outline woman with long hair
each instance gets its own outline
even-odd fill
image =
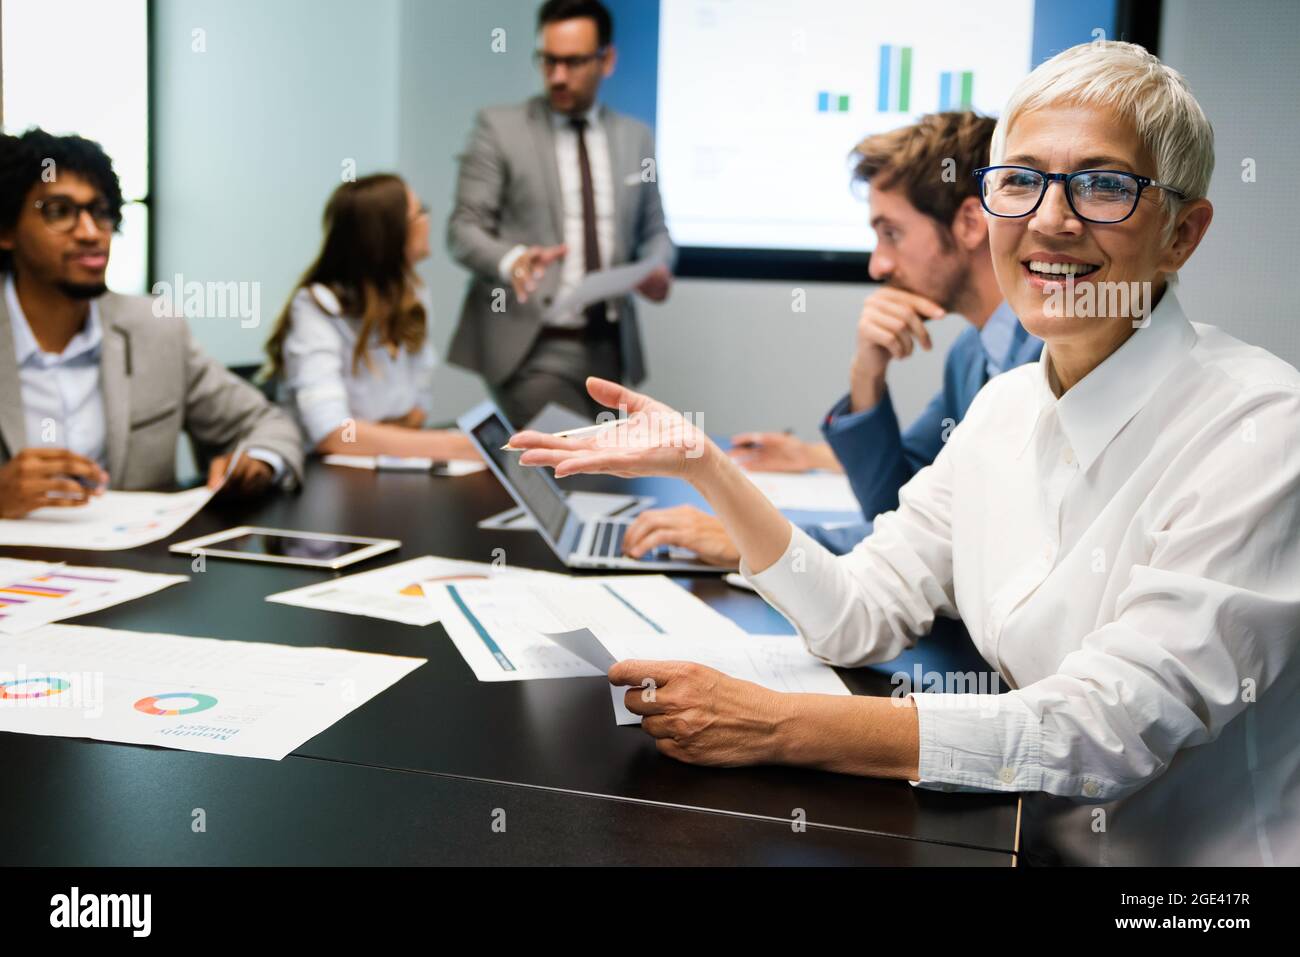
[[[306,436],[309,449],[322,453],[477,459],[471,443],[457,431],[423,429],[430,412],[432,374],[436,362],[429,336],[428,294],[414,272],[414,264],[429,255],[429,216],[416,194],[395,174],[374,174],[339,186],[330,198],[324,214],[325,237],[319,256],[299,281],[268,342],[268,375],[277,380],[280,400],[294,412]]]

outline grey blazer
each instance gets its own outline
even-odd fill
[[[502,383],[523,362],[542,326],[541,311],[551,304],[560,280],[560,269],[549,268],[536,293],[521,305],[498,272],[499,261],[515,244],[556,245],[563,242],[563,210],[550,113],[545,97],[538,96],[522,104],[487,108],[479,112],[465,153],[461,155],[455,203],[447,228],[447,243],[453,258],[473,272],[448,356],[450,362],[478,372],[493,386]],[[657,179],[643,177],[643,161],[654,158],[653,134],[645,124],[604,107],[601,118],[607,132],[615,194],[615,248],[604,264],[616,265],[656,255],[671,261],[674,251],[665,222]],[[646,375],[631,295],[617,303],[619,336],[625,379],[635,385]],[[505,290],[505,310],[492,310],[495,289]]]
[[[97,300],[103,331],[100,367],[105,412],[107,469],[113,489],[142,490],[166,488],[176,485],[176,450],[180,429],[185,429],[202,455],[231,451],[240,441],[278,453],[290,471],[284,482],[293,486],[301,480],[303,465],[302,438],[296,425],[284,412],[267,402],[260,392],[205,354],[193,340],[186,320],[154,317],[151,298],[108,293]],[[0,465],[28,445],[11,323],[4,298],[0,295]]]

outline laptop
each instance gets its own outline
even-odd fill
[[[689,550],[665,546],[636,559],[622,554],[622,541],[632,520],[613,517],[585,521],[570,505],[548,469],[519,464],[520,453],[501,450],[515,431],[494,403],[486,400],[460,417],[457,425],[480,451],[489,467],[520,507],[528,513],[544,540],[567,567],[637,571],[641,572],[682,571],[724,573],[727,569],[701,562]]]

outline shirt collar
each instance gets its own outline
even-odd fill
[[[16,363],[21,366],[41,350],[18,299],[14,274],[10,271],[6,276],[4,293],[11,323]],[[91,299],[86,322],[69,342],[59,357],[64,362],[85,354],[96,354],[102,342],[102,331],[97,300]]]
[[[580,117],[586,120],[588,129],[594,128],[600,120],[601,104],[596,102]],[[574,117],[568,114],[550,111],[552,123],[556,129],[568,129]]]
[[[1192,348],[1197,335],[1182,310],[1171,285],[1167,285],[1162,297],[1145,326],[1136,329],[1124,343],[1061,397],[1056,398],[1049,381],[1050,346],[1043,348],[1035,377],[1043,401],[1040,412],[1054,404],[1061,427],[1081,469],[1086,471],[1128,422],[1148,403],[1155,391]],[[1025,444],[1034,431],[1032,426]]]
[[[1013,360],[1017,347],[1028,335],[1007,302],[1003,301],[988,318],[979,331],[979,335],[990,377],[1005,371],[1015,364]]]
[[[1003,299],[1001,304],[993,311],[979,331],[979,342],[984,351],[984,364],[990,378],[1038,358],[1043,348],[1043,340],[1033,335],[1023,326],[1008,302]]]

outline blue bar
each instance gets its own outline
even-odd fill
[[[469,609],[454,585],[446,585],[447,592],[461,611],[504,671],[513,671],[517,669],[493,639],[476,616]]]
[[[880,52],[880,75],[878,101],[878,110],[882,112],[889,112],[890,56],[890,45],[881,45]]]
[[[942,112],[949,109],[951,100],[950,93],[952,74],[951,72],[942,72],[940,76],[940,85],[939,108]]]
[[[603,584],[603,587],[612,595],[625,606],[648,624],[658,633],[665,633],[664,629],[646,615],[616,591],[608,584]]]
[[[818,93],[818,112],[827,112],[829,109],[829,93],[825,91]]]

